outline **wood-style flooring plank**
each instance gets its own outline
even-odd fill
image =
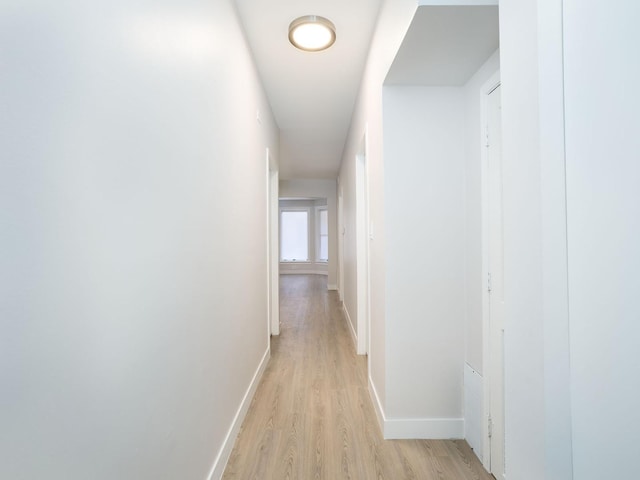
[[[465,441],[403,440],[383,440],[368,390],[366,357],[357,356],[335,292],[327,292],[326,277],[318,275],[283,275],[280,286],[281,309],[281,335],[272,338],[271,358],[244,422],[223,476],[223,480],[492,480]]]

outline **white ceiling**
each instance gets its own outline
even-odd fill
[[[281,131],[280,142],[279,171],[281,178],[336,178],[371,38],[381,0],[236,0],[242,22],[277,123]],[[337,41],[328,51],[311,53],[297,50],[288,42],[288,26],[294,19],[304,15],[319,15],[330,19],[336,27]]]
[[[385,80],[385,85],[462,86],[469,79],[499,46],[498,6],[421,6],[417,11]]]
[[[342,154],[381,0],[236,0],[241,19],[280,132],[279,174],[282,179],[305,178],[337,178]],[[424,6],[419,8],[386,80],[385,84],[462,85],[498,47],[498,7],[444,7]],[[297,50],[288,42],[288,25],[302,15],[319,15],[330,19],[336,27],[337,41],[328,51],[311,53]]]

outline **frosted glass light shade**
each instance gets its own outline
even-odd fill
[[[327,49],[335,42],[336,38],[335,27],[332,22],[323,17],[314,15],[309,15],[298,18],[291,23],[289,27],[289,41],[297,48],[306,51],[319,51]]]

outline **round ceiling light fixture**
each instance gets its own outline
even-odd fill
[[[335,27],[332,22],[323,17],[314,15],[307,15],[296,19],[289,25],[289,40],[295,47],[301,50],[314,52],[325,50],[335,43],[336,37]]]

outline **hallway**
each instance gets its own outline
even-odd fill
[[[357,357],[339,306],[337,293],[327,291],[326,277],[321,275],[285,275],[280,277],[281,311],[281,335],[272,339],[270,361],[243,425],[224,474],[224,480],[267,479],[355,479],[487,480],[491,478],[464,441],[383,440],[367,388],[366,357]]]

